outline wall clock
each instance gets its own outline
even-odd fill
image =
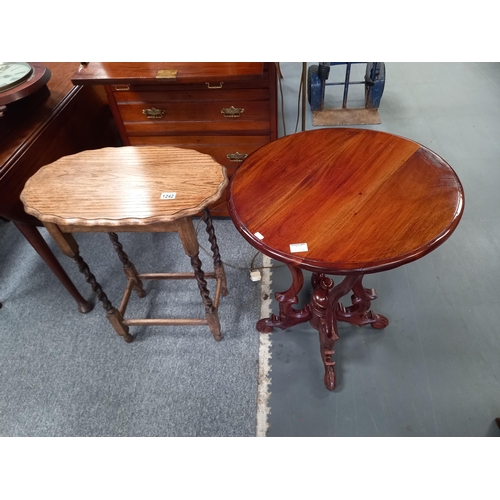
[[[0,62],[0,106],[4,106],[30,95],[46,85],[51,76],[50,70],[40,63],[12,62]]]

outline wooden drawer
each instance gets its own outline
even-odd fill
[[[247,156],[257,149],[266,144],[270,141],[268,136],[203,136],[199,137],[189,136],[148,136],[146,137],[130,137],[130,141],[131,145],[167,145],[197,150],[202,153],[208,154],[213,157],[216,161],[227,168],[229,178],[241,164]]]
[[[147,122],[125,123],[124,126],[127,136],[126,140],[128,144],[134,136],[163,135],[181,135],[185,134],[204,135],[210,135],[215,133],[219,133],[223,135],[246,133],[250,135],[261,135],[270,133],[269,122],[245,121],[239,122],[238,126],[228,127],[226,123],[222,122],[194,122],[169,122],[163,123],[161,127],[157,125],[156,126]]]
[[[150,86],[149,90],[145,90],[143,85],[139,91],[134,86],[128,90],[118,91],[113,92],[113,96],[118,104],[129,103],[151,103],[201,101],[247,101],[252,100],[269,101],[269,88],[223,90],[219,89],[214,90],[198,89],[196,86],[190,85],[179,87],[178,85],[175,90],[170,89],[166,89]],[[129,89],[129,85],[125,87]]]
[[[117,105],[127,133],[136,134],[181,133],[185,131],[192,133],[197,130],[203,130],[208,128],[213,131],[221,131],[228,130],[233,132],[242,131],[269,131],[269,104],[265,101],[238,101],[229,100],[217,102],[158,102],[123,104]],[[148,114],[158,117],[156,118],[148,118]]]

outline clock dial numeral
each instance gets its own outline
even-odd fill
[[[32,75],[33,69],[28,63],[0,63],[0,93],[11,89],[24,82]]]

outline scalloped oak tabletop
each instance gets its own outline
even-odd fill
[[[455,229],[463,213],[464,193],[459,179],[451,167],[438,155],[416,142],[388,133],[356,128],[327,128],[292,134],[264,146],[248,157],[233,177],[230,186],[228,205],[230,215],[242,235],[261,252],[280,261],[314,272],[333,274],[350,274],[375,272],[393,268],[419,258],[443,243]]]
[[[73,155],[64,157],[42,168],[28,180],[21,195],[26,212],[45,222],[63,225],[96,226],[100,225],[113,226],[147,225],[154,223],[169,222],[185,216],[194,215],[220,197],[228,181],[226,170],[210,156],[193,150],[164,146],[127,146],[86,151]]]

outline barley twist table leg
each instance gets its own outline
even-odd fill
[[[219,249],[212,220],[211,214],[208,208],[203,209],[203,219],[206,225],[206,231],[208,234],[214,261],[214,269],[217,279],[221,279],[221,295],[226,296],[228,295],[227,282],[225,272],[221,258]]]
[[[106,316],[118,334],[123,337],[126,342],[132,342],[133,338],[129,333],[129,326],[122,324],[123,318],[118,310],[114,308],[101,286],[96,280],[94,275],[91,272],[87,264],[80,255],[77,250],[72,258],[77,263],[79,271],[85,276],[85,280],[91,285],[93,291],[97,293],[97,297],[101,302],[106,312]]]
[[[146,296],[146,292],[143,288],[143,284],[133,263],[129,259],[127,254],[123,250],[123,245],[119,242],[117,234],[113,232],[109,232],[108,235],[111,240],[120,260],[123,265],[123,269],[128,279],[133,282],[133,287],[136,291],[138,296],[142,298]]]
[[[214,306],[207,287],[207,281],[205,280],[204,273],[201,267],[201,261],[198,255],[191,256],[191,262],[203,302],[205,307],[206,315],[210,330],[215,340],[221,340],[222,338],[217,310]]]

